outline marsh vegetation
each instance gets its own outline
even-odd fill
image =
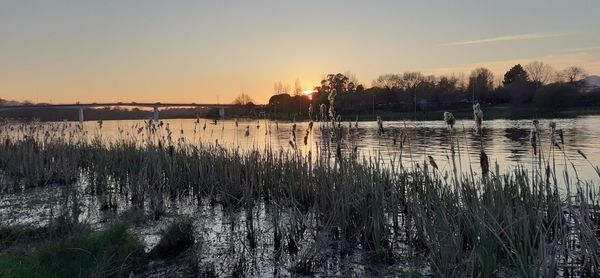
[[[24,273],[14,261],[35,265],[37,271],[54,271],[40,257],[49,254],[78,269],[86,269],[86,276],[120,276],[155,273],[157,264],[147,264],[148,260],[163,261],[157,265],[169,269],[169,259],[188,268],[177,270],[191,275],[220,276],[311,274],[336,275],[426,275],[459,277],[470,276],[594,276],[600,274],[600,211],[597,185],[580,177],[571,157],[575,155],[586,161],[594,173],[600,171],[584,152],[566,153],[564,133],[555,123],[543,128],[537,120],[531,124],[529,157],[532,163],[505,170],[489,159],[484,146],[483,112],[475,106],[475,122],[469,127],[457,127],[454,116],[445,114],[448,155],[443,163],[430,155],[415,153],[411,136],[401,131],[390,131],[383,120],[378,119],[376,131],[381,141],[391,141],[400,154],[397,158],[377,154],[361,155],[351,136],[362,122],[342,123],[332,105],[311,109],[309,128],[301,131],[290,124],[289,143],[285,148],[259,147],[243,149],[220,144],[218,136],[211,137],[215,142],[185,139],[183,130],[174,130],[165,123],[152,121],[120,131],[115,141],[103,139],[101,124],[91,133],[74,124],[66,123],[3,124],[0,128],[0,190],[4,196],[23,196],[39,190],[57,190],[47,218],[19,227],[4,221],[0,235],[0,274]],[[260,132],[266,134],[279,127],[278,123],[241,124],[236,120],[235,125],[241,140]],[[66,260],[76,254],[69,250],[78,250],[95,259]],[[194,134],[206,132],[206,123],[199,119],[195,122]],[[322,143],[313,142],[312,132],[320,132]],[[119,248],[100,243],[106,238]],[[464,157],[476,164],[461,165]],[[56,236],[56,228],[70,231]],[[304,151],[302,145],[317,145]],[[51,238],[59,238],[58,243],[48,243]]]

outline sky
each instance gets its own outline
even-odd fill
[[[306,90],[319,84],[325,73],[351,72],[367,87],[381,74],[421,71],[427,74],[467,74],[476,67],[486,66],[499,77],[515,63],[526,64],[536,59],[545,62],[560,70],[571,65],[581,66],[590,74],[600,74],[600,0],[547,0],[493,1],[489,0],[419,1],[311,1],[262,0],[168,1],[141,0],[117,1],[108,0],[88,1],[56,0],[50,1],[0,0],[0,98],[23,101],[59,103],[121,101],[229,103],[239,94],[247,93],[258,103],[266,103],[273,92],[274,83],[280,81],[293,87],[297,78]]]

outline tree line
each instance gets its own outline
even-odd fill
[[[517,64],[506,72],[499,83],[491,70],[484,67],[476,68],[467,77],[463,74],[434,76],[416,72],[393,73],[381,75],[372,81],[371,87],[366,87],[351,74],[334,73],[325,75],[319,86],[314,87],[313,92],[310,96],[299,94],[297,90],[293,93],[289,93],[289,86],[275,85],[275,94],[268,100],[271,111],[276,114],[286,114],[301,117],[308,111],[308,106],[318,107],[322,104],[329,105],[328,96],[332,91],[336,90],[335,108],[339,113],[350,115],[373,114],[377,111],[410,112],[429,111],[447,109],[458,109],[468,107],[473,103],[479,103],[485,106],[529,106],[539,108],[556,108],[583,105],[600,105],[600,97],[598,93],[582,93],[583,83],[586,73],[581,67],[574,66],[558,71],[544,62],[536,61],[524,66]]]

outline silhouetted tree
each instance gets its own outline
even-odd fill
[[[473,70],[469,77],[469,85],[468,87],[470,92],[479,99],[484,95],[492,91],[494,87],[493,82],[494,84],[494,75],[489,69],[482,67]]]
[[[565,81],[569,83],[574,83],[580,81],[586,77],[586,72],[583,68],[576,66],[572,66],[563,70],[561,74]]]
[[[577,104],[579,96],[577,87],[571,84],[553,83],[542,87],[538,90],[534,98],[534,104],[541,108],[556,108],[572,106]]]
[[[296,78],[294,88],[294,95],[296,95],[297,96],[301,94],[303,90],[300,82],[299,78]]]
[[[326,79],[322,81],[322,85],[323,85],[323,81],[325,81],[326,86],[331,90],[331,89],[335,89],[338,93],[342,93],[347,91],[347,86],[349,82],[349,78],[343,74],[339,73],[335,74],[328,74],[326,78]]]
[[[538,84],[538,86],[548,84],[546,83],[550,82],[555,75],[555,70],[551,66],[540,61],[535,61],[525,66],[525,69],[529,75],[529,78],[534,82]]]
[[[403,88],[403,80],[401,75],[397,74],[384,74],[386,75],[381,75],[371,83],[373,87],[384,88],[392,90],[399,89]]]
[[[504,86],[517,82],[528,82],[529,80],[529,76],[527,72],[526,72],[520,64],[516,64],[518,65],[513,66],[510,70],[505,73],[503,82],[502,82]]]
[[[458,78],[457,78],[453,76],[447,77],[449,76],[441,76],[438,82],[437,86],[440,92],[443,93],[451,93],[456,91],[457,90]]]
[[[249,105],[254,105],[254,101],[251,97],[246,94],[242,93],[233,101],[233,104],[240,105],[246,105],[251,106]]]

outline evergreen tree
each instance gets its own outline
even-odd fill
[[[528,74],[520,64],[516,64],[518,65],[513,66],[504,76],[503,84],[504,86],[520,81],[525,82],[529,81],[529,76]]]

